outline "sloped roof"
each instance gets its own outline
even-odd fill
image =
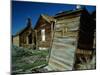
[[[49,16],[45,14],[41,14],[41,15],[44,19],[50,23],[52,21],[56,22],[55,21],[55,19],[51,16]]]
[[[49,23],[51,24],[52,20],[54,23],[56,20],[53,16],[49,16],[45,14],[41,14],[34,28],[34,29],[38,26],[41,19],[43,19]]]
[[[26,27],[22,29],[15,34],[18,35],[26,29]]]
[[[59,13],[54,16],[57,17],[67,15],[73,14],[79,12],[83,10],[84,9],[77,9],[73,10],[70,10],[62,12]]]
[[[19,35],[25,30],[29,27],[27,26],[23,28],[14,35],[12,36],[16,36]],[[32,27],[32,29],[33,29],[33,28]]]
[[[15,34],[15,36],[20,34],[21,33],[28,28],[27,27],[27,26],[23,28]]]
[[[27,26],[22,29],[15,34],[14,36],[16,36],[20,34],[25,30],[30,27],[32,28],[32,25],[31,20],[32,19],[28,18]]]

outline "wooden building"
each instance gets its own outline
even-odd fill
[[[70,35],[69,36],[73,35],[71,36],[75,35],[73,36],[77,35],[77,33],[79,29],[79,25],[80,21],[79,22],[80,18],[80,15],[82,11],[83,13],[82,9],[77,9],[75,10],[71,10],[63,12],[56,14],[55,18],[56,18],[57,21],[56,22],[55,26],[57,33],[58,31],[58,36],[62,37]]]
[[[12,39],[13,39],[13,45],[15,45],[19,47],[31,48],[35,48],[34,39],[34,32],[32,26],[31,20],[32,19],[28,18],[27,26],[23,29],[20,31],[15,34],[17,35],[14,35]]]
[[[78,9],[71,10],[69,11],[65,11],[57,14],[53,17],[56,19],[56,22],[54,26],[54,36],[51,50],[50,57],[48,62],[48,66],[46,68],[50,71],[63,71],[76,69],[76,64],[80,63],[80,59],[82,59],[85,64],[85,62],[86,60],[83,59],[87,58],[85,59],[90,59],[91,61],[90,57],[93,56],[93,43],[94,45],[93,41],[95,37],[94,34],[95,27],[96,25],[95,18],[92,17],[95,16],[95,12],[93,15],[89,13],[88,12],[85,8],[80,8]]]
[[[95,29],[95,25],[94,25],[95,23],[93,19],[91,19],[95,17],[95,11],[92,16],[88,13],[86,9],[83,9],[79,8],[77,9],[66,11],[59,13],[58,13],[54,16],[50,16],[43,14],[41,14],[34,28],[32,28],[32,24],[30,19],[28,19],[28,22],[26,27],[15,35],[16,36],[13,36],[12,40],[14,45],[21,47],[23,47],[35,49],[50,49],[52,48],[52,44],[53,40],[55,40],[54,36],[61,37],[59,38],[69,37],[73,39],[75,36],[75,40],[76,39],[78,40],[70,43],[73,45],[75,45],[77,41],[77,46],[78,50],[81,49],[85,49],[87,50],[91,48],[92,50],[93,45],[93,41],[94,35],[93,37],[94,32],[93,30]],[[81,31],[84,31],[85,29],[86,34],[83,34],[85,33]],[[87,37],[84,37],[85,36]]]
[[[47,15],[41,14],[34,29],[35,33],[36,43],[36,48],[41,50],[42,49],[49,49],[51,47],[51,43],[53,38],[52,36],[53,32],[54,28],[53,30],[55,19],[52,17]]]
[[[50,71],[60,71],[71,70],[73,69],[73,65],[75,60],[74,61],[75,55],[75,54],[77,46],[77,42],[78,38],[77,40],[79,30],[80,20],[80,16],[83,11],[83,9],[74,9],[76,10],[71,10],[62,12],[55,15],[54,17],[56,20],[56,22],[54,26],[54,35],[52,47],[50,57],[48,62],[48,66],[46,68]]]

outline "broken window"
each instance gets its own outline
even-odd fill
[[[45,41],[45,29],[42,29],[41,31],[41,35],[42,41]]]

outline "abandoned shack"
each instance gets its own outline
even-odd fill
[[[15,34],[17,35],[14,35],[12,39],[13,39],[13,45],[15,45],[19,47],[31,48],[35,48],[34,39],[34,32],[32,26],[31,20],[32,19],[28,18],[27,26],[23,29],[20,31]]]
[[[95,17],[95,13],[93,14],[88,13],[88,11],[84,8],[79,8],[77,9],[76,9],[68,11],[62,12],[55,15],[57,16],[53,17],[56,19],[56,22],[54,26],[54,33],[52,47],[50,55],[48,62],[48,66],[46,68],[50,71],[60,71],[73,70],[77,68],[76,65],[76,64],[83,63],[78,61],[80,61],[81,58],[84,62],[87,61],[83,59],[87,58],[85,59],[90,59],[90,57],[94,55],[92,55],[93,50],[93,46],[95,43],[94,44],[95,35],[94,37],[95,33],[94,34],[96,26]]]
[[[36,43],[36,48],[40,50],[43,49],[49,49],[51,46],[51,41],[53,40],[53,36],[52,35],[54,30],[53,26],[54,28],[55,19],[52,17],[47,15],[41,14],[34,29],[35,33],[36,42],[35,45]]]

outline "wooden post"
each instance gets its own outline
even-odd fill
[[[54,25],[52,21],[51,24],[51,39],[53,39],[53,29],[54,31],[53,26]]]
[[[51,21],[51,38],[50,45],[49,54],[47,59],[48,59],[47,61],[49,64],[49,60],[51,55],[51,50],[53,42],[54,34],[55,30],[54,32],[55,27],[54,29],[54,23],[56,22]]]
[[[38,45],[37,38],[37,30],[35,30],[35,34],[36,40],[35,38],[36,42],[36,51],[38,49]]]

